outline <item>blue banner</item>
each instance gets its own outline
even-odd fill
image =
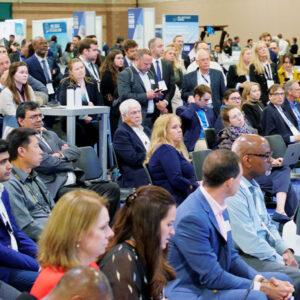
[[[182,35],[185,43],[193,43],[199,39],[199,22],[198,15],[163,15],[163,36],[164,44],[167,45],[171,44],[173,42],[173,38],[177,35]]]
[[[50,40],[52,35],[58,36],[57,37],[57,43],[62,46],[62,50],[63,52],[65,48],[68,41],[67,32],[67,26],[66,22],[43,22],[43,31],[44,37],[46,40]]]
[[[138,8],[134,9],[128,9],[128,38],[131,39],[135,40],[141,48],[143,47],[144,43],[144,26],[143,13],[143,9],[141,8]]]
[[[83,11],[74,11],[73,14],[73,32],[72,37],[74,37],[74,35],[80,35],[81,37],[85,37],[86,35],[86,31],[85,16],[85,12]]]

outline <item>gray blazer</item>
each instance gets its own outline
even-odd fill
[[[57,134],[49,130],[42,131],[42,135],[43,139],[48,143],[46,144],[38,135],[37,138],[38,138],[40,147],[43,151],[43,159],[39,167],[35,168],[44,183],[49,190],[54,199],[58,191],[65,183],[67,180],[67,172],[75,172],[72,162],[77,160],[80,156],[80,150],[75,146],[68,144],[69,149],[65,150],[61,150],[62,146],[67,143],[58,137]],[[62,159],[51,154],[59,152],[63,155]],[[81,175],[83,175],[83,171],[80,171]]]

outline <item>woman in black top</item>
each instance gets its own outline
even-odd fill
[[[174,224],[176,213],[176,202],[169,192],[162,188],[155,186],[143,186],[127,198],[126,202],[117,214],[113,229],[115,234],[114,238],[110,241],[107,252],[101,260],[99,265],[102,271],[107,277],[111,285],[115,299],[120,300],[159,300],[164,299],[164,287],[168,281],[175,279],[174,269],[166,263],[167,252],[167,245],[171,236],[174,235]]]
[[[111,107],[110,114],[110,119],[111,131],[112,137],[117,128],[120,116],[119,107],[118,93],[117,86],[117,79],[118,73],[124,69],[124,58],[121,50],[114,49],[109,52],[104,61],[100,69],[100,77],[101,81],[100,85],[100,89],[103,96],[104,102],[105,105]]]
[[[242,110],[253,128],[257,129],[258,133],[262,135],[262,131],[260,123],[261,115],[264,108],[264,104],[260,101],[261,94],[260,85],[257,83],[253,82],[249,82],[245,87],[242,94],[243,103],[242,106]]]
[[[260,84],[261,92],[261,99],[264,105],[267,105],[268,100],[268,89],[275,83],[279,83],[279,80],[277,70],[277,65],[271,62],[270,57],[269,51],[264,41],[258,41],[253,48],[253,50],[249,72],[250,76],[250,81],[256,82]]]

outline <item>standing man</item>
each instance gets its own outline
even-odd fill
[[[152,128],[154,122],[157,116],[157,109],[155,103],[159,101],[158,99],[163,95],[158,89],[155,79],[155,75],[150,70],[152,63],[152,59],[150,51],[147,49],[139,49],[136,54],[135,61],[133,65],[119,73],[118,78],[118,92],[120,100],[124,101],[128,99],[133,99],[137,100],[140,104],[142,109],[143,123],[145,125],[149,128]]]
[[[177,44],[180,47],[181,51],[178,57],[184,61],[184,65],[186,69],[187,69],[190,63],[190,59],[188,55],[189,54],[184,53],[182,50],[184,43],[184,39],[182,35],[176,35],[173,39],[173,44]]]
[[[220,299],[224,300],[243,299],[249,291],[248,300],[266,300],[267,296],[273,299],[288,299],[294,290],[290,283],[274,279],[267,280],[272,276],[284,280],[290,280],[284,273],[259,274],[242,260],[235,249],[232,239],[228,213],[226,209],[225,199],[235,194],[239,187],[242,175],[241,159],[234,153],[228,150],[216,150],[208,155],[203,164],[203,184],[185,200],[177,209],[176,219],[174,224],[175,230],[175,235],[171,237],[169,248],[169,262],[177,273],[177,278],[168,284],[166,291],[167,299],[178,300],[186,299],[190,300],[207,299],[213,300]]]
[[[122,102],[120,106],[120,112],[122,117],[123,123],[120,125],[115,133],[113,141],[114,149],[118,159],[118,164],[120,168],[121,177],[118,183],[123,188],[137,188],[140,186],[149,184],[149,182],[144,169],[143,164],[146,158],[146,153],[150,146],[150,130],[147,128],[143,128],[142,123],[142,119],[141,106],[137,100],[129,99]]]
[[[272,158],[268,141],[264,138],[260,136],[247,134],[239,137],[233,144],[232,149],[240,158],[242,163],[243,175],[238,191],[235,195],[226,199],[232,230],[233,239],[239,250],[244,261],[259,272],[281,272],[286,274],[293,280],[295,288],[295,300],[300,300],[300,272],[298,263],[293,254],[293,250],[289,248],[288,243],[282,239],[276,227],[272,222],[265,205],[263,193],[255,179],[260,176],[264,175],[270,171],[272,167]]]
[[[73,38],[73,42],[74,48],[73,53],[74,51],[74,58],[78,56],[78,46],[81,39],[82,38],[78,35],[75,35]]]
[[[16,128],[8,135],[7,139],[9,143],[9,152],[10,160],[13,166],[10,180],[6,181],[4,185],[9,194],[12,211],[16,219],[16,222],[19,228],[32,239],[37,241],[41,232],[43,229],[54,206],[54,202],[50,193],[44,184],[38,176],[34,169],[39,166],[42,160],[42,150],[40,149],[38,140],[35,135],[37,133],[33,130],[28,128]]]
[[[222,99],[226,89],[223,76],[221,72],[217,70],[210,68],[210,57],[206,50],[201,49],[197,53],[197,63],[199,69],[185,75],[183,80],[182,93],[182,100],[187,101],[190,96],[193,96],[195,86],[202,84],[207,85],[212,91],[212,106],[216,115],[219,115],[220,109],[222,103]]]
[[[39,37],[34,38],[33,43],[33,47],[35,51],[35,54],[28,58],[26,62],[28,67],[29,74],[36,79],[44,84],[47,88],[49,97],[54,101],[55,95],[55,89],[58,87],[61,77],[60,69],[55,60],[47,57],[48,49],[48,44],[44,37],[39,36]]]
[[[138,45],[135,40],[127,39],[123,42],[124,53],[125,51],[124,62],[124,66],[127,67],[128,67],[134,64],[135,59],[137,50],[138,50]]]
[[[154,38],[149,41],[148,45],[152,56],[152,60],[151,71],[156,75],[155,78],[159,89],[162,90],[163,95],[156,104],[157,109],[161,113],[167,113],[167,112],[171,113],[172,111],[171,101],[174,95],[175,91],[175,86],[174,71],[171,63],[163,59],[162,58],[164,52],[164,48],[163,41],[159,38]]]
[[[270,49],[270,45],[272,38],[271,34],[267,32],[262,33],[259,37],[259,40],[264,41],[269,51],[271,61],[275,63],[277,63],[277,60],[276,53]]]
[[[17,227],[15,219],[11,211],[9,196],[2,183],[9,180],[12,168],[11,164],[9,161],[8,146],[9,146],[7,141],[1,139],[0,142],[0,246],[0,280],[1,280],[13,286],[21,291],[27,291],[29,292],[38,274],[39,266],[36,258],[38,249],[35,243],[30,239]]]

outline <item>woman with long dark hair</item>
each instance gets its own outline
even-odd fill
[[[111,107],[110,114],[110,119],[112,137],[117,128],[120,116],[119,107],[118,96],[117,83],[117,79],[118,73],[124,69],[124,58],[121,50],[114,49],[109,52],[104,61],[100,69],[100,77],[101,81],[100,85],[100,89],[103,96],[104,102],[105,105]]]
[[[155,186],[144,186],[139,188],[136,192],[127,198],[126,202],[117,214],[113,229],[115,236],[110,242],[106,253],[99,264],[101,269],[109,279],[114,295],[114,299],[123,300],[154,300],[163,299],[164,289],[168,281],[175,279],[175,274],[171,266],[168,265],[166,260],[167,254],[167,247],[170,237],[174,232],[173,224],[175,220],[176,212],[176,203],[171,194],[162,188]]]

